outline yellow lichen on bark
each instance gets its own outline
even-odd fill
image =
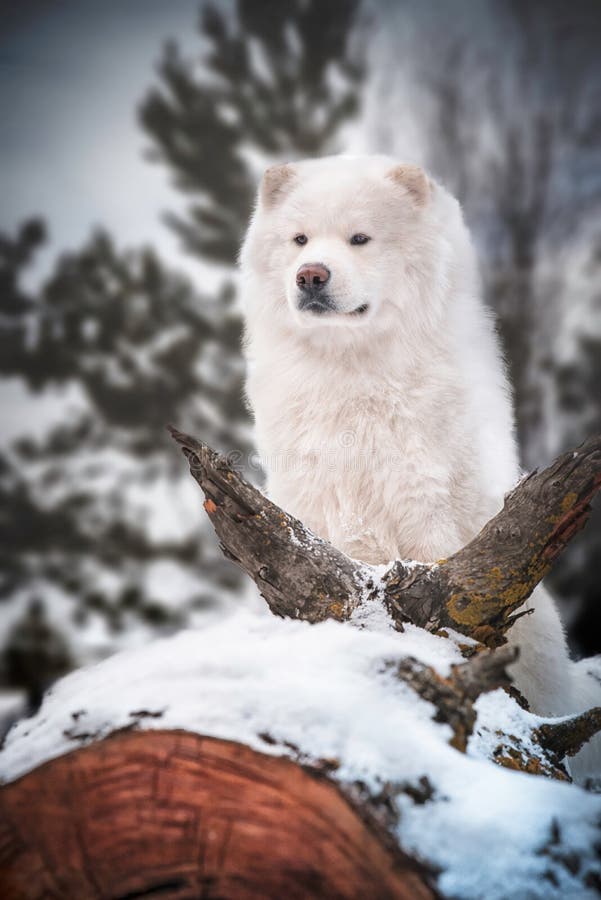
[[[575,504],[578,500],[578,496],[575,492],[571,492],[566,494],[561,503],[562,512],[567,512],[572,509]]]
[[[328,610],[332,618],[336,619],[339,621],[344,621],[347,617],[347,604],[343,601],[334,601],[328,605]]]

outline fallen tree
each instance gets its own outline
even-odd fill
[[[187,683],[199,677],[191,661],[177,690],[166,675],[149,688],[143,678],[130,695],[128,670],[110,660],[105,664],[112,699],[92,700],[84,682],[69,693],[68,679],[49,697],[31,726],[23,722],[8,739],[1,771],[8,784],[0,791],[0,876],[5,897],[274,897],[435,897],[445,883],[438,876],[447,863],[409,836],[420,807],[430,805],[459,836],[469,825],[454,820],[454,780],[428,770],[416,777],[415,761],[426,746],[418,740],[423,714],[410,719],[415,703],[428,710],[433,732],[445,747],[443,772],[454,765],[469,766],[470,739],[479,739],[478,756],[498,764],[496,779],[518,777],[502,768],[550,777],[548,792],[558,799],[544,840],[522,850],[529,857],[523,871],[539,871],[546,897],[577,884],[586,897],[601,877],[584,838],[567,839],[572,821],[600,821],[601,802],[570,785],[565,760],[601,729],[601,708],[566,719],[541,721],[520,707],[506,670],[518,651],[504,642],[526,599],[588,516],[589,503],[601,483],[601,439],[597,438],[558,458],[547,470],[527,476],[507,497],[503,510],[460,552],[433,565],[396,560],[383,574],[344,555],[272,503],[208,446],[171,428],[205,496],[205,507],[226,555],[250,574],[275,616],[315,624],[351,620],[354,658],[347,660],[348,625],[326,631],[328,660],[316,655],[312,671],[326,664],[311,700],[317,722],[338,712],[319,691],[330,677],[345,687],[360,667],[357,648],[374,644],[378,666],[362,670],[363,683],[382,692],[386,725],[400,717],[417,735],[401,742],[394,778],[359,778],[362,756],[347,749],[338,756],[321,756],[311,742],[311,717],[296,731],[295,718],[307,717],[306,657],[323,632],[301,630],[302,653],[290,652],[286,716],[280,696],[260,715],[251,711],[272,688],[273,671],[261,669],[255,697],[232,722],[210,706],[213,671],[234,662],[243,674],[244,635],[233,652],[225,624],[217,647],[197,639],[207,660],[197,700],[197,721],[174,711]],[[371,634],[369,616],[384,608],[400,634]],[[257,637],[256,654],[287,645],[296,631]],[[225,695],[234,706],[251,683],[234,672]],[[469,881],[454,872],[455,896],[469,896]],[[375,749],[389,740],[386,727],[372,737]],[[101,671],[87,675],[91,688],[100,685]],[[144,656],[148,682],[158,667]],[[565,802],[564,790],[575,791],[576,805]],[[347,725],[339,723],[341,747],[345,747]],[[511,722],[511,731],[497,725],[497,715]],[[492,873],[486,896],[497,896]],[[433,664],[439,646],[449,658]],[[481,703],[484,696],[495,696],[488,708]],[[535,885],[519,883],[537,897]],[[414,626],[430,634],[421,639]]]

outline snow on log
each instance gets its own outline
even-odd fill
[[[432,896],[495,900],[524,896],[535,898],[595,897],[601,870],[595,846],[601,837],[601,798],[567,782],[536,737],[541,728],[563,722],[535,717],[495,684],[506,682],[497,650],[465,661],[456,642],[409,625],[402,634],[375,614],[373,621],[309,623],[241,610],[198,631],[187,631],[72,674],[53,686],[37,715],[14,725],[0,754],[1,896],[81,898],[155,896],[174,898],[204,896],[189,885],[200,881],[206,896],[267,898],[337,896]],[[350,873],[360,887],[368,876],[379,891],[352,893]],[[228,817],[237,823],[225,834]],[[475,698],[486,682],[489,691]]]
[[[205,506],[226,553],[253,578],[275,616],[242,611],[69,675],[49,690],[37,715],[12,727],[0,755],[0,896],[11,898],[185,898],[376,897],[533,898],[597,897],[601,881],[601,798],[571,784],[565,760],[601,728],[601,709],[568,718],[554,719],[532,716],[511,686],[506,669],[517,653],[503,638],[526,598],[585,518],[601,476],[601,441],[597,438],[522,481],[506,499],[505,507],[466,548],[435,565],[399,561],[384,570],[360,564],[317,537],[246,482],[210,448],[172,428],[206,497]]]
[[[446,560],[430,565],[412,561],[396,561],[382,574],[379,569],[357,562],[316,536],[243,479],[223,458],[203,443],[171,426],[169,430],[187,457],[192,474],[206,495],[205,507],[226,554],[251,576],[274,613],[315,622],[326,618],[347,619],[369,597],[381,597],[393,619],[402,627],[406,621],[432,631],[451,628],[493,648],[502,644],[519,610],[569,541],[585,525],[590,509],[589,503],[601,485],[601,436],[592,437],[575,450],[564,453],[549,468],[526,476],[506,498],[503,508],[468,545]]]

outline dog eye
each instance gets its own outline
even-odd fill
[[[294,238],[295,243],[296,243],[301,246],[306,244],[308,241],[308,237],[304,234],[300,233],[302,234],[297,234]]]
[[[350,240],[351,245],[362,245],[367,243],[371,238],[362,233],[357,233],[352,236]]]

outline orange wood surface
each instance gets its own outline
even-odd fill
[[[49,762],[0,790],[0,896],[5,900],[53,898],[57,900],[132,900],[136,898],[208,898],[226,900],[309,898],[340,898],[424,900],[435,896],[419,866],[390,845],[383,833],[354,809],[332,783],[289,760],[258,753],[243,745],[178,731],[124,732]]]

